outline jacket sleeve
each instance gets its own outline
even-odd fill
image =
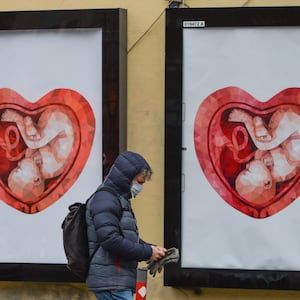
[[[128,239],[123,236],[120,227],[120,219],[123,212],[118,199],[110,193],[106,191],[101,191],[97,193],[90,206],[91,215],[93,219],[98,243],[106,250],[113,255],[130,260],[132,259],[141,261],[144,260],[148,260],[152,254],[152,246],[144,242],[134,242]]]
[[[152,246],[150,245],[155,245],[153,243],[149,243],[144,241],[144,240],[140,238],[139,241],[140,244],[146,244]]]

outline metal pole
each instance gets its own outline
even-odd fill
[[[147,273],[148,269],[146,267],[144,268],[138,268],[137,271],[136,291],[136,300],[146,300],[147,288]]]

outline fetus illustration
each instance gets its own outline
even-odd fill
[[[9,172],[8,181],[8,186],[11,191],[19,197],[28,201],[33,200],[40,196],[45,191],[45,181],[58,176],[62,174],[68,164],[74,141],[74,129],[71,121],[67,113],[61,108],[54,109],[45,109],[40,115],[36,124],[30,115],[23,115],[15,110],[11,109],[5,109],[1,116],[1,121],[15,124],[26,146],[24,150],[18,158],[17,166]]]
[[[284,89],[268,99],[256,99],[246,91],[236,86],[229,86],[217,90],[208,95],[199,105],[194,122],[194,150],[200,165],[200,170],[205,176],[205,182],[210,184],[216,192],[212,196],[220,199],[239,211],[253,218],[267,218],[286,208],[300,197],[300,88],[294,87]]]
[[[27,100],[20,94],[9,88],[0,88],[0,201],[14,209],[27,214],[36,214],[48,208],[57,201],[68,199],[66,192],[76,183],[88,161],[93,147],[96,128],[96,120],[91,103],[81,94],[75,90],[66,88],[58,88],[49,91],[38,99]]]
[[[257,116],[252,116],[244,110],[239,109],[235,109],[229,114],[228,122],[240,122],[244,124],[251,138],[257,149],[252,160],[247,163],[245,170],[242,170],[237,177],[235,183],[237,192],[247,200],[257,203],[265,203],[274,197],[276,193],[276,184],[290,180],[295,176],[300,166],[300,115],[291,109],[280,109],[273,113],[267,125],[261,117]]]

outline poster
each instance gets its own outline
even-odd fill
[[[17,12],[4,12],[0,14],[1,23],[0,38],[0,66],[0,133],[1,179],[0,186],[1,238],[0,247],[2,280],[80,281],[66,269],[66,257],[64,252],[61,225],[70,205],[75,202],[85,202],[97,188],[120,150],[125,148],[124,135],[126,131],[124,112],[119,112],[119,105],[125,105],[126,99],[124,91],[126,78],[126,70],[125,51],[121,53],[120,48],[126,49],[126,10],[88,10]],[[124,30],[124,35],[118,34]],[[122,133],[118,132],[122,126]]]
[[[299,98],[298,62],[297,57],[300,48],[299,25],[292,16],[287,24],[285,16],[295,9],[238,8],[234,9],[192,9],[181,14],[170,10],[167,35],[166,92],[166,193],[165,241],[171,245],[177,244],[181,250],[180,266],[170,266],[165,273],[165,284],[172,285],[182,283],[187,286],[275,288],[282,278],[296,278],[300,269],[299,258],[300,244],[297,240],[299,201],[299,171],[298,158],[291,155],[297,153]],[[172,49],[173,40],[181,41],[182,48]],[[264,282],[259,281],[259,276],[264,276]],[[180,273],[173,276],[175,269]],[[179,34],[175,38],[174,29]],[[287,133],[293,126],[293,132]]]

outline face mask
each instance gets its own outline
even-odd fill
[[[131,193],[133,198],[134,198],[142,191],[143,187],[143,185],[135,181],[134,181],[131,186]]]

